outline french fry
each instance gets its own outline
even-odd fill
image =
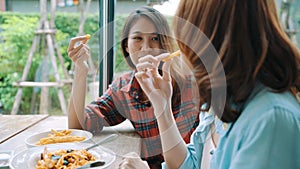
[[[165,62],[175,57],[179,57],[180,55],[180,50],[179,50],[175,52],[170,54],[169,56],[161,60],[164,62]]]
[[[85,35],[87,39],[90,39],[91,35],[89,34],[87,34]]]
[[[86,138],[82,136],[59,136],[57,137],[49,137],[41,138],[38,144],[39,145],[51,144],[56,143],[72,142],[79,142],[84,140]]]

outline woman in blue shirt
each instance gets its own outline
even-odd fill
[[[158,122],[164,154],[165,161],[164,168],[180,168],[184,169],[203,168],[204,158],[210,160],[210,168],[217,169],[265,169],[300,168],[300,55],[298,49],[292,43],[280,25],[274,0],[232,0],[228,1],[212,0],[201,1],[191,0],[180,2],[174,21],[174,32],[180,49],[192,70],[198,82],[198,89],[200,96],[200,106],[202,110],[200,117],[200,123],[191,138],[191,143],[186,146],[181,138],[172,116],[170,107],[172,91],[169,69],[171,60],[164,63],[163,70],[164,74],[160,76],[157,72],[158,64],[168,55],[164,54],[157,57],[149,55],[139,59],[136,76],[140,84],[153,104]],[[125,158],[119,168],[125,168],[132,165],[138,168],[148,168],[137,158]],[[211,143],[212,151],[204,151]]]

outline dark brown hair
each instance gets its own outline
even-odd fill
[[[298,49],[292,43],[280,25],[274,0],[232,0],[228,1],[218,0],[190,0],[188,1],[181,1],[174,22],[175,36],[178,40],[179,47],[189,61],[195,73],[198,83],[201,100],[199,105],[207,104],[206,111],[212,106],[216,110],[223,112],[216,112],[220,119],[225,122],[233,122],[239,117],[241,110],[233,109],[231,105],[233,104],[242,106],[249,97],[258,81],[275,92],[281,92],[296,88],[299,92],[300,82],[300,57]],[[191,23],[203,32],[207,37],[214,47],[222,64],[222,68],[226,76],[226,84],[211,85],[209,78],[215,76],[216,78],[221,70],[207,70],[201,58],[205,49],[190,50],[197,48],[196,45],[200,48],[201,38],[195,36],[190,25]],[[212,87],[217,91],[222,85],[226,85],[226,96],[220,96],[225,102],[225,110],[219,110],[221,100],[210,104]],[[184,39],[192,39],[193,43],[189,44],[183,43]],[[180,22],[180,19],[186,20],[185,23]]]

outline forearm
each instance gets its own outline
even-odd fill
[[[174,168],[178,169],[185,159],[187,153],[186,150],[186,146],[184,141],[181,136],[172,113],[171,106],[166,106],[168,107],[164,109],[164,111],[157,119],[158,124],[160,132],[161,139],[163,151],[163,155],[166,163],[169,169],[176,169]]]
[[[75,70],[74,83],[73,81],[72,89],[70,97],[69,106],[68,122],[69,128],[73,128],[82,129],[84,124],[84,109],[85,105],[86,87],[86,83],[87,73],[78,71]]]

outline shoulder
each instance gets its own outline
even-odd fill
[[[239,168],[249,162],[248,168],[296,168],[295,160],[300,154],[300,148],[299,144],[300,138],[300,105],[290,92],[276,93],[266,88],[263,88],[249,99],[237,121],[231,124],[226,135],[228,139],[222,141],[225,146],[226,144],[226,152],[233,150],[231,165],[232,168]]]
[[[277,93],[273,92],[266,88],[263,88],[253,97],[251,99],[244,108],[239,118],[236,122],[237,125],[241,127],[242,130],[246,131],[251,132],[251,131],[256,132],[261,129],[262,130],[275,130],[282,131],[290,129],[288,126],[294,126],[300,129],[299,123],[300,117],[300,105],[294,97],[290,92]],[[279,130],[279,125],[281,127]]]
[[[264,116],[264,114],[268,115],[269,114],[263,112],[270,112],[271,109],[275,112],[273,113],[289,112],[294,116],[300,116],[300,104],[292,94],[292,93],[288,91],[280,93],[278,93],[274,92],[269,89],[264,87],[254,96],[252,97],[246,105],[242,113],[243,114],[247,116],[247,115],[260,116]]]

